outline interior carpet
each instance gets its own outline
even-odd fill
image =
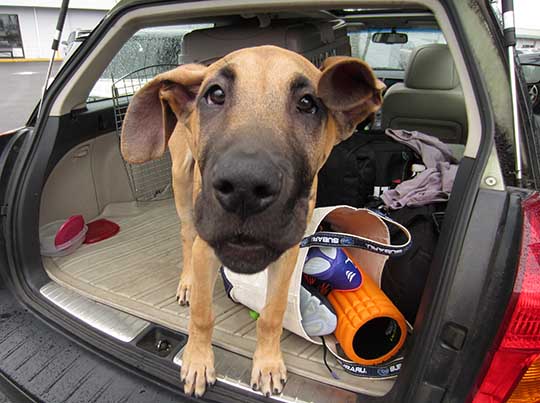
[[[53,280],[92,299],[158,324],[183,332],[187,332],[189,308],[177,305],[175,294],[180,274],[181,250],[179,223],[173,199],[156,202],[140,202],[118,203],[107,206],[99,218],[106,218],[119,224],[120,232],[112,238],[93,244],[83,245],[72,254],[64,257],[43,258],[44,267]],[[377,381],[359,378],[346,374],[328,353],[328,361],[338,374],[339,379],[334,379],[323,363],[323,350],[321,346],[313,344],[284,329],[281,344],[283,355],[289,371],[316,380],[355,391],[378,395],[386,393],[393,384],[393,380]],[[247,357],[252,357],[256,344],[256,321],[252,319],[247,308],[232,302],[226,295],[221,278],[219,276],[214,292],[215,327],[213,337],[214,344]]]

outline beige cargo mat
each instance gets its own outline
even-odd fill
[[[71,288],[92,299],[153,322],[186,333],[188,321],[188,308],[180,307],[176,302],[175,294],[180,271],[181,249],[179,233],[179,224],[173,200],[157,202],[112,204],[106,207],[101,217],[107,218],[119,224],[122,230],[115,236],[95,244],[81,246],[76,252],[68,256],[43,259],[44,267],[52,279],[64,286]],[[394,380],[376,381],[357,378],[346,373],[329,357],[329,364],[334,367],[340,379],[333,379],[323,363],[323,347],[312,344],[284,329],[281,345],[289,371],[323,382],[370,395],[383,395],[391,388]],[[214,294],[215,327],[213,340],[214,344],[250,358],[256,345],[256,322],[250,317],[248,309],[229,300],[219,277]]]

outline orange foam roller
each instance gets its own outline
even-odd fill
[[[336,329],[334,333],[341,347],[350,360],[362,365],[375,365],[386,361],[396,354],[404,344],[407,332],[406,321],[401,313],[384,293],[368,275],[362,270],[360,265],[352,261],[359,270],[362,276],[362,283],[358,289],[351,291],[339,291],[335,290],[329,293],[328,298],[336,312],[338,320]],[[350,259],[350,254],[344,249]]]

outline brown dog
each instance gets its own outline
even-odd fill
[[[383,84],[378,81],[367,64],[351,57],[330,57],[325,61],[321,71],[305,58],[293,52],[272,46],[264,46],[236,51],[210,65],[184,65],[158,76],[142,88],[132,99],[124,122],[121,145],[123,157],[134,164],[161,157],[168,144],[172,158],[173,186],[176,206],[180,218],[183,255],[183,268],[177,293],[180,304],[190,303],[189,339],[184,352],[181,374],[186,394],[203,395],[206,385],[215,383],[214,358],[211,343],[213,326],[212,295],[218,269],[221,263],[234,271],[249,274],[269,268],[266,304],[257,323],[257,346],[253,359],[252,386],[267,395],[281,392],[286,379],[286,370],[279,347],[290,279],[298,254],[299,244],[315,204],[317,174],[334,146],[351,135],[357,124],[380,107]]]

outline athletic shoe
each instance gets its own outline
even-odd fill
[[[318,294],[315,290],[306,288],[303,284],[300,288],[300,308],[302,320],[302,325],[306,333],[311,337],[329,335],[335,331],[337,324],[337,317],[334,310],[328,301],[323,297]]]
[[[304,266],[303,272],[318,279],[329,283],[333,289],[343,291],[350,291],[358,289],[361,285],[362,281],[362,274],[341,248],[327,247],[311,247],[308,252]]]

